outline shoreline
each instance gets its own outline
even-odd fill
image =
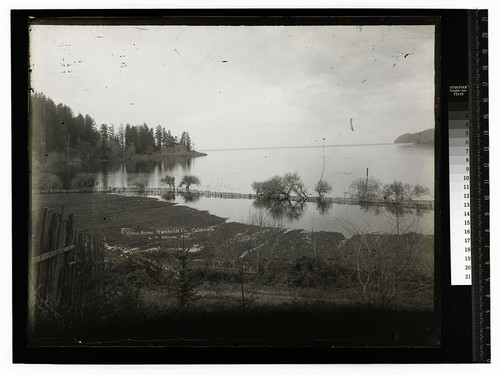
[[[159,199],[155,196],[124,195],[99,193],[66,193],[58,194],[35,194],[31,196],[31,211],[35,223],[37,212],[45,207],[68,214],[73,214],[76,221],[76,230],[87,231],[103,234],[111,246],[119,246],[151,248],[162,238],[153,238],[125,236],[124,229],[143,232],[145,237],[151,231],[154,236],[162,231],[166,233],[180,229],[199,234],[213,233],[214,230],[205,228],[216,228],[216,233],[222,232],[229,236],[257,230],[272,232],[295,233],[310,237],[314,235],[318,240],[322,237],[336,237],[338,241],[348,240],[343,233],[332,231],[316,231],[312,233],[306,229],[292,229],[275,226],[265,226],[257,223],[227,222],[228,218],[219,217],[206,210],[196,209],[188,206]],[[401,236],[394,234],[380,232],[379,236]],[[422,234],[423,237],[433,238],[434,234]],[[329,246],[332,244],[325,243],[321,246]]]
[[[190,194],[201,197],[227,199],[250,199],[254,200],[258,199],[258,195],[254,193],[223,192],[193,189],[188,190],[180,188],[174,190],[170,188],[138,187],[129,188],[121,187],[101,187],[97,186],[93,188],[69,189],[34,190],[33,194],[41,195],[62,194],[116,194],[126,196],[149,197],[159,197],[172,194],[176,196],[184,194]],[[396,201],[379,199],[368,200],[364,200],[357,198],[333,197],[325,196],[320,199],[316,196],[310,195],[303,199],[295,196],[289,197],[290,201],[298,201],[302,200],[307,203],[315,203],[319,201],[326,203],[343,204],[365,206],[376,206],[397,207],[415,209],[434,210],[434,200],[420,199]]]
[[[48,207],[65,217],[72,213],[75,229],[80,232],[100,233],[104,237],[107,280],[118,285],[124,281],[122,294],[110,301],[102,322],[105,326],[111,321],[129,321],[139,327],[158,324],[164,325],[171,317],[184,312],[195,315],[193,319],[187,318],[186,324],[194,324],[200,314],[238,316],[245,312],[291,314],[308,314],[313,312],[330,318],[330,310],[338,312],[342,320],[350,315],[349,311],[360,310],[360,318],[375,311],[397,311],[404,309],[413,312],[403,319],[402,327],[421,313],[430,314],[424,319],[425,325],[430,321],[434,307],[433,283],[434,267],[434,236],[411,233],[398,235],[365,233],[349,238],[338,232],[295,230],[231,222],[203,211],[147,197],[100,194],[55,194],[32,196],[33,231],[37,226],[39,208]],[[371,259],[364,251],[362,258],[368,268],[357,271],[372,274],[374,266],[380,273],[401,272],[401,277],[408,278],[408,285],[400,283],[401,292],[391,301],[390,310],[380,309],[377,298],[384,302],[385,294],[377,295],[377,284],[369,285],[375,297],[363,294],[363,289],[355,280],[347,280],[359,264],[359,245],[368,243],[384,250],[384,266],[379,269],[381,260]],[[189,288],[185,291],[188,304],[179,308],[179,279],[183,277]],[[121,300],[134,289],[134,309],[129,310],[126,300]],[[406,256],[409,266],[401,269],[397,260]],[[415,291],[411,283],[415,280],[422,284]],[[126,323],[120,330],[133,335]]]
[[[108,159],[82,160],[80,159],[72,161],[56,162],[48,164],[42,164],[39,160],[32,159],[32,168],[45,168],[58,167],[66,165],[72,165],[91,164],[115,162],[140,161],[159,161],[168,159],[183,158],[192,158],[208,156],[206,153],[194,151],[189,152],[185,151],[179,152],[156,153],[148,154],[138,154],[130,156],[124,156],[116,158]]]
[[[159,223],[155,227],[143,226],[137,230],[163,230],[166,224],[164,215],[171,217],[173,221],[198,228],[202,225],[212,226],[214,217],[217,223],[222,223],[226,226],[235,224],[251,227],[266,227],[275,229],[278,227],[289,230],[299,230],[305,233],[318,232],[337,233],[349,238],[360,229],[350,230],[337,222],[329,223],[328,219],[311,221],[311,215],[305,214],[300,217],[292,218],[284,211],[281,217],[274,216],[272,208],[256,203],[256,196],[252,194],[217,193],[204,191],[193,191],[187,194],[185,190],[178,189],[174,192],[168,188],[139,188],[121,189],[117,188],[95,189],[32,191],[32,200],[41,204],[46,201],[52,209],[54,202],[59,206],[70,204],[80,213],[80,204],[90,207],[103,207],[110,206],[112,211],[120,210],[122,205],[126,207],[141,208],[128,215],[120,211],[122,227],[114,229],[115,233],[124,228],[131,228],[130,222],[150,223],[153,218]],[[429,217],[434,213],[433,202],[413,202],[412,205],[382,202],[378,204],[361,203],[356,200],[336,199],[331,198],[324,201],[334,217],[338,217],[339,209],[355,214],[358,209],[367,213],[372,221],[384,211],[393,216],[396,209],[402,215],[407,215],[410,211],[419,216]],[[413,231],[427,235],[434,235],[433,227],[426,218],[421,227],[412,227]],[[391,221],[388,225],[372,223],[380,234],[391,234],[397,232]],[[309,206],[314,210],[319,209],[317,200],[313,197],[302,204],[306,213]],[[349,213],[339,216],[339,223],[350,222]],[[157,212],[158,203],[165,211]],[[381,215],[380,219],[384,221],[388,217]],[[94,230],[100,230],[100,226],[94,226]],[[81,215],[89,215],[85,210]],[[152,204],[151,201],[157,201],[157,204]],[[69,212],[66,206],[65,212]]]
[[[134,196],[125,196],[106,194],[75,193],[75,194],[32,195],[32,211],[45,207],[60,211],[64,206],[64,212],[73,213],[76,220],[76,229],[81,230],[102,233],[114,245],[123,245],[129,243],[133,245],[141,244],[140,240],[124,237],[121,233],[122,228],[132,228],[142,231],[165,228],[170,226],[179,227],[192,225],[198,227],[216,225],[224,223],[224,219],[210,214],[206,211],[201,211],[185,206],[179,206],[170,202],[160,201],[154,198]]]

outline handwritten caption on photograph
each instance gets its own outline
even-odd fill
[[[143,236],[148,237],[148,239],[164,239],[177,238],[180,236],[193,234],[198,233],[202,233],[215,232],[215,226],[211,226],[207,227],[180,228],[168,228],[148,230],[136,230],[132,228],[121,228],[121,234],[128,237]]]

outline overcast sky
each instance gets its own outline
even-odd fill
[[[89,114],[99,124],[147,124],[151,127],[164,126],[176,135],[188,131],[198,150],[250,147],[294,146],[320,145],[324,137],[326,144],[390,143],[401,134],[434,127],[434,26],[275,26],[261,27],[239,26],[31,26],[32,87],[55,101],[69,106],[75,113]],[[354,132],[348,125],[352,117]]]

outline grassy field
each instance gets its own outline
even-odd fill
[[[206,212],[149,198],[99,194],[35,195],[32,206],[33,215],[44,206],[74,214],[77,230],[104,234],[107,243],[106,256],[108,267],[106,279],[110,292],[99,308],[99,315],[80,324],[72,324],[71,335],[79,334],[85,339],[136,337],[155,339],[188,337],[192,339],[212,337],[251,340],[267,336],[271,338],[292,336],[305,340],[321,337],[353,343],[368,342],[391,345],[436,343],[438,331],[435,322],[433,288],[433,236],[409,234],[399,236],[360,234],[347,239],[340,233],[303,231],[227,222]],[[122,228],[135,232],[173,231],[163,237],[155,235],[126,235]],[[54,328],[49,321],[39,336],[54,335]],[[212,228],[207,231],[191,232],[192,228]],[[175,229],[186,229],[185,234],[175,234]]]
[[[217,225],[224,224],[224,220],[215,216],[183,206],[175,206],[171,203],[159,201],[151,198],[85,193],[87,194],[65,194],[35,195],[32,201],[32,212],[36,212],[39,208],[47,207],[59,210],[63,207],[66,213],[73,213],[76,220],[76,229],[104,234],[110,245],[124,245],[128,246],[145,245],[150,241],[142,237],[138,238],[125,237],[121,233],[121,228],[132,228],[141,231],[171,227],[195,227]]]

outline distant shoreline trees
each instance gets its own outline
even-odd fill
[[[172,135],[171,131],[160,125],[155,128],[149,126],[145,123],[138,125],[122,124],[117,128],[112,124],[105,124],[97,125],[94,119],[89,115],[75,114],[68,106],[61,104],[56,104],[42,93],[33,93],[31,97],[30,105],[31,143],[34,158],[43,164],[108,160],[130,157],[136,155],[150,155],[154,153],[169,152],[181,153],[194,151],[193,143],[188,132],[184,130],[179,138]]]

